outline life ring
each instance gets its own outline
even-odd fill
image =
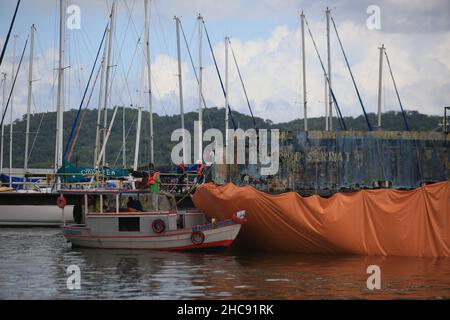
[[[195,232],[193,232],[191,236],[191,240],[194,245],[200,245],[204,243],[205,239],[205,234],[203,232],[199,231]]]
[[[67,204],[67,201],[63,195],[60,195],[60,198],[59,196],[56,203],[57,205],[60,209],[64,209]]]
[[[247,223],[247,218],[243,218],[243,219],[239,217],[238,217],[236,213],[234,213],[231,218],[234,223],[242,225],[246,223]]]
[[[166,228],[165,222],[163,220],[159,219],[158,219],[154,221],[153,220],[152,227],[153,231],[158,234],[160,234],[164,232]]]

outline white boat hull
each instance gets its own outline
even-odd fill
[[[62,210],[55,205],[25,205],[21,206],[15,205],[0,205],[0,226],[60,226],[63,222]],[[64,210],[64,216],[66,223],[72,223],[74,222],[73,218],[74,206],[69,204]]]
[[[170,231],[160,235],[153,235],[137,234],[119,235],[115,234],[111,235],[100,234],[96,235],[91,234],[90,229],[85,227],[62,227],[64,235],[74,246],[92,248],[119,249],[139,249],[162,250],[187,250],[217,247],[230,247],[240,231],[241,225],[230,222],[225,225],[211,228],[203,229],[204,241],[200,244],[194,244],[191,237],[195,229],[185,229],[174,231]]]

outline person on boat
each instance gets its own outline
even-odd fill
[[[160,176],[160,172],[152,170],[151,169],[150,174],[148,180],[148,184],[150,188],[150,192],[152,196],[152,201],[153,209],[158,212],[158,195],[160,192],[160,187],[161,181]]]
[[[144,212],[143,207],[140,201],[138,200],[134,200],[133,197],[129,197],[127,205],[128,212]]]
[[[202,184],[204,182],[205,176],[204,169],[205,171],[205,165],[200,159],[197,163],[197,170],[196,168],[197,176],[197,184]]]
[[[177,169],[178,179],[177,186],[175,191],[181,193],[182,193],[184,188],[183,187],[186,176],[186,167],[183,161],[181,163],[177,165]]]
[[[155,171],[151,171],[149,176],[148,179],[148,184],[150,188],[150,192],[153,193],[159,193],[160,191],[160,187],[161,181],[160,176],[160,172]]]

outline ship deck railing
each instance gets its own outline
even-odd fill
[[[59,189],[59,190],[66,189],[87,190],[94,189],[115,189],[125,186],[129,190],[133,190],[133,184],[143,183],[137,177],[130,181],[130,177],[110,178],[99,174],[91,175],[67,173],[69,174],[49,174],[44,178],[42,180],[33,182],[27,181],[0,181],[0,188],[9,188],[16,190],[40,191],[40,189],[47,189],[51,188],[52,190]],[[197,174],[189,173],[184,174],[172,173],[161,173],[162,182],[160,184],[161,191],[172,192],[176,192],[180,190],[189,190],[197,183],[196,180]],[[181,176],[185,177],[184,183],[178,183],[177,181]],[[74,180],[78,179],[91,180],[89,181],[63,181],[70,179]],[[114,182],[115,186],[111,186],[112,182]],[[58,182],[58,177],[62,179]]]

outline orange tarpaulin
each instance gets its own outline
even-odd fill
[[[450,256],[450,181],[425,186],[411,191],[403,191],[387,189],[365,190],[353,193],[338,193],[329,198],[314,196],[304,198],[294,192],[277,195],[271,195],[258,191],[250,186],[238,187],[232,184],[221,186],[209,184],[199,187],[193,197],[194,204],[211,218],[226,219],[239,210],[246,210],[248,223],[244,225],[236,242],[237,246],[267,251],[274,251],[314,253],[339,253],[371,255],[422,256],[439,257]]]

